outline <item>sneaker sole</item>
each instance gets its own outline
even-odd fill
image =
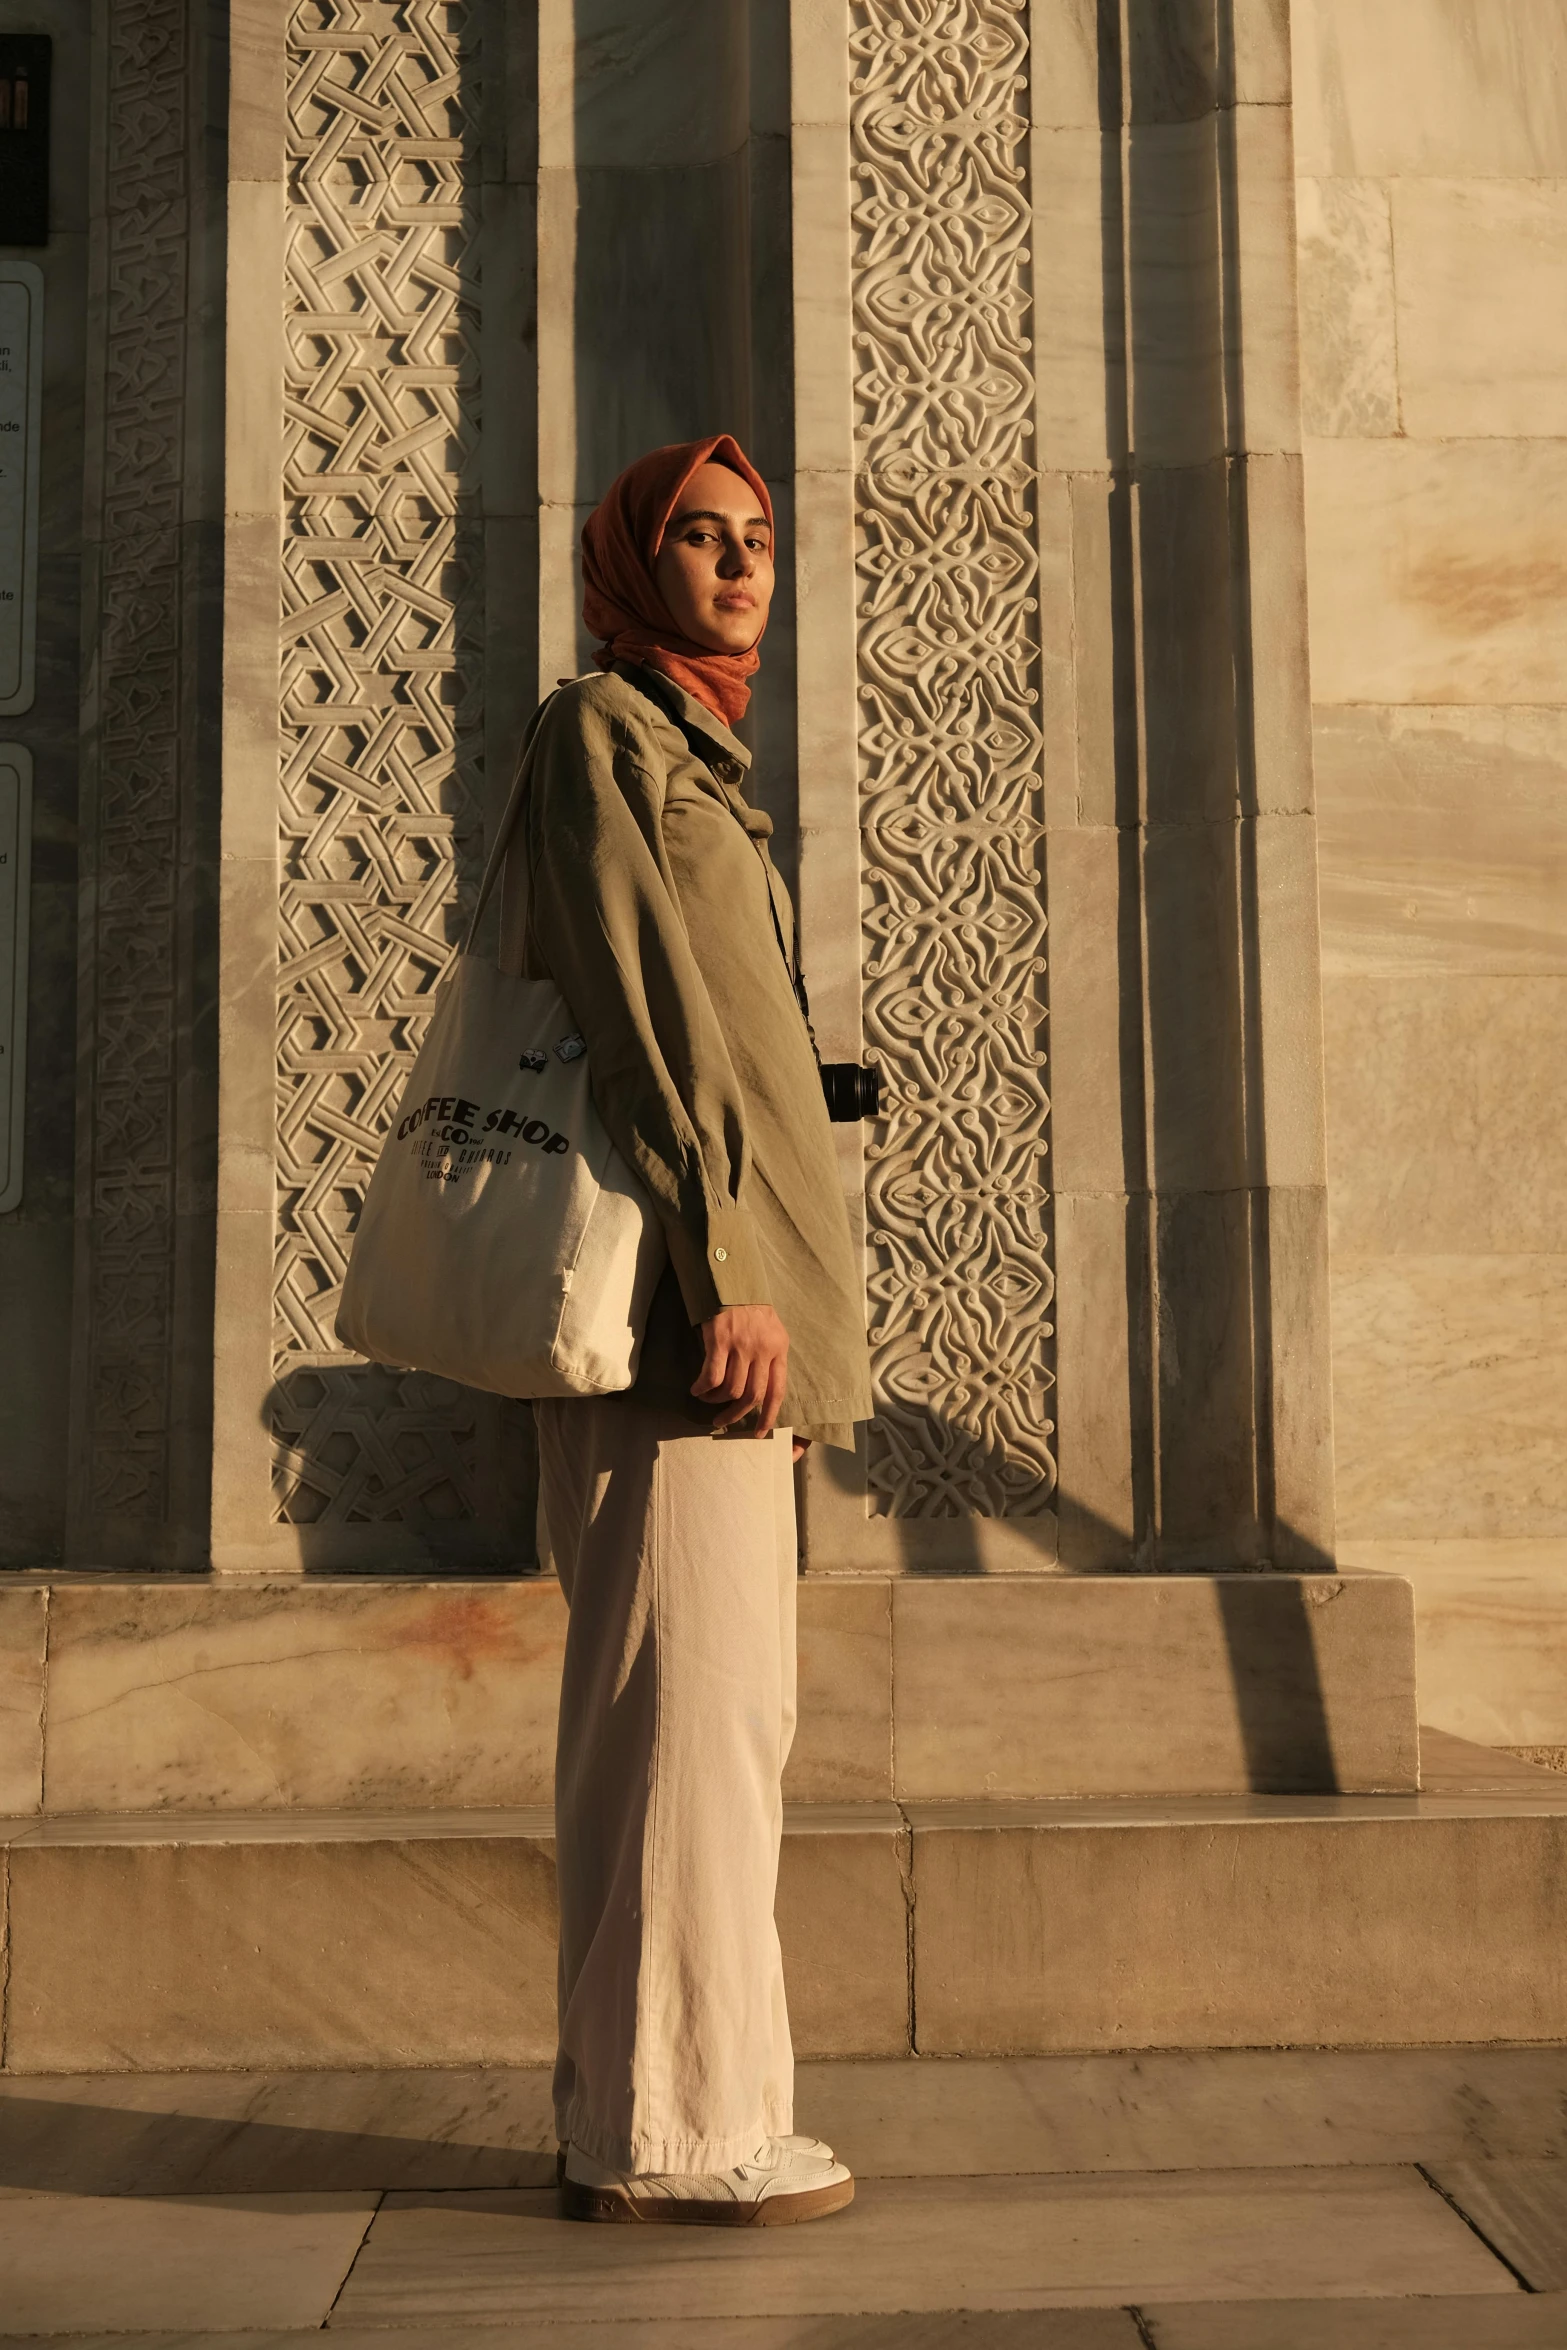
[[[663,2224],[725,2227],[797,2224],[825,2217],[848,2206],[854,2199],[855,2187],[853,2177],[821,2188],[774,2195],[749,2203],[686,2200],[668,2197],[634,2196],[617,2187],[596,2188],[565,2179],[561,2186],[562,2216],[572,2221],[619,2224]]]

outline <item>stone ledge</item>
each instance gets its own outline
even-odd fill
[[[810,1802],[1313,1790],[1412,1790],[1416,1783],[1413,1622],[1408,1584],[1396,1575],[1080,1575],[1050,1571],[1023,1576],[805,1576],[799,1586],[800,1722],[785,1795]],[[0,1809],[23,1814],[477,1810],[549,1803],[566,1609],[553,1578],[259,1580],[201,1577],[74,1576],[0,1586]]]
[[[892,1584],[896,1791],[900,1799],[1303,1791],[1413,1791],[1418,1784],[1413,1611],[1409,1587],[1396,1576],[1266,1574],[903,1577]]]

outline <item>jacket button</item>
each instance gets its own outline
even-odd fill
[[[713,1254],[716,1261],[721,1262],[727,1261],[727,1250],[721,1246],[714,1248]]]

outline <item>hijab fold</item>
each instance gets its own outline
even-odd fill
[[[714,652],[681,634],[657,586],[653,567],[667,526],[693,473],[709,460],[729,468],[748,483],[771,530],[773,508],[764,482],[731,436],[724,434],[662,447],[640,458],[620,475],[584,525],[582,536],[583,616],[589,630],[600,642],[600,659],[606,667],[619,660],[651,665],[701,702],[732,729],[744,715],[751,695],[748,680],[760,666],[756,646],[740,653]]]

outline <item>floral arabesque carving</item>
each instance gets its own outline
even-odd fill
[[[1026,154],[1027,12],[1022,0],[853,0],[854,290],[865,1034],[882,1067],[887,1118],[867,1150],[870,1331],[877,1404],[868,1457],[873,1507],[898,1516],[1029,1515],[1047,1508],[1054,1490],[1050,1232],[1045,1167],[1048,1115],[1041,1048],[1045,922],[1038,854],[1043,835],[1032,432],[1034,395]]]
[[[274,1428],[278,1443],[278,1517],[319,1522],[463,1516],[473,1505],[475,1399],[435,1379],[370,1370],[340,1348],[332,1328],[354,1221],[388,1115],[410,1065],[456,933],[461,887],[480,851],[480,531],[471,475],[477,438],[477,8],[431,0],[310,0],[292,10],[288,43],[290,158],[286,293],[278,1167]]]

